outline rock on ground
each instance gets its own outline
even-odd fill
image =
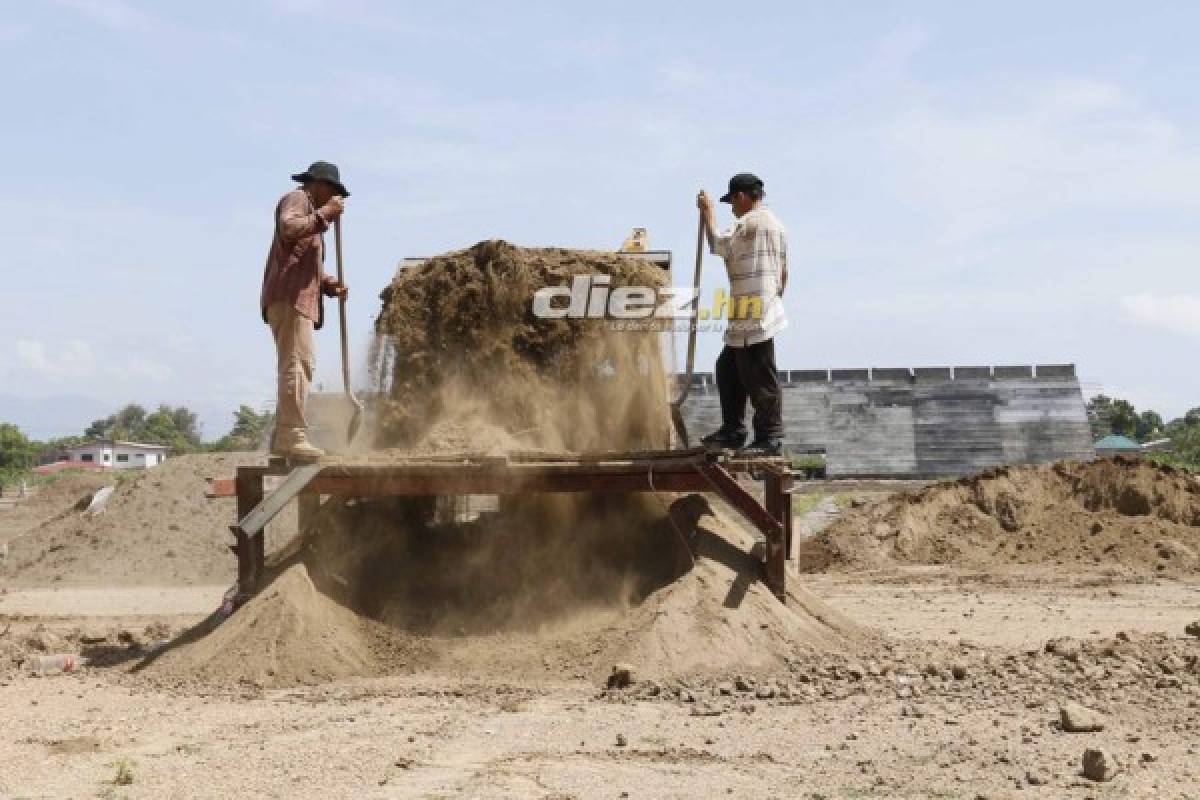
[[[1071,733],[1096,732],[1104,730],[1104,721],[1102,715],[1098,712],[1073,702],[1069,702],[1062,705],[1060,712],[1061,725],[1063,730]]]
[[[1090,748],[1084,751],[1082,759],[1082,769],[1084,777],[1090,780],[1098,782],[1105,782],[1113,780],[1120,769],[1115,759],[1104,750]]]

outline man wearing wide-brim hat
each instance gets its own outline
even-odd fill
[[[266,264],[260,303],[263,319],[270,327],[277,350],[277,392],[276,425],[271,446],[271,452],[299,461],[314,461],[325,453],[308,441],[305,405],[315,366],[314,330],[323,326],[321,296],[340,297],[348,294],[348,288],[333,277],[323,274],[324,246],[323,234],[344,212],[344,199],[349,195],[335,164],[318,160],[304,171],[291,176],[301,186],[284,194],[275,208],[273,237]]]

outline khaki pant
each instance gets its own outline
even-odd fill
[[[277,348],[277,397],[275,445],[286,449],[304,438],[307,425],[304,409],[315,366],[314,335],[314,323],[286,302],[277,302],[267,308],[267,319]]]

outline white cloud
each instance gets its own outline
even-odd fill
[[[1149,293],[1121,297],[1121,306],[1128,318],[1139,324],[1200,340],[1200,295],[1157,295]]]
[[[1184,146],[1180,133],[1170,120],[1145,107],[1118,86],[1088,80],[1065,80],[1014,91],[982,107],[968,101],[931,100],[901,111],[888,128],[887,137],[896,154],[898,176],[911,198],[937,217],[941,244],[957,244],[1038,221],[1061,212],[1200,209],[1200,157]]]
[[[90,345],[81,339],[70,339],[59,343],[49,343],[39,340],[18,340],[15,345],[17,367],[32,373],[38,378],[55,382],[88,377],[95,372],[95,355]]]
[[[167,382],[173,373],[170,367],[141,356],[131,356],[114,366],[113,372],[131,383],[140,384],[162,384]]]

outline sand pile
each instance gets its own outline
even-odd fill
[[[485,241],[465,250],[452,252],[401,272],[381,294],[383,306],[375,324],[378,337],[372,361],[380,402],[375,410],[378,446],[420,449],[440,422],[471,426],[476,434],[456,444],[504,451],[516,445],[557,450],[653,449],[668,445],[667,382],[659,331],[615,331],[602,319],[547,319],[534,316],[534,292],[547,286],[570,286],[576,275],[601,276],[611,287],[664,285],[667,275],[656,265],[615,253],[547,248],[521,248],[502,241]],[[483,435],[491,427],[501,434]]]
[[[36,526],[69,513],[81,502],[86,502],[96,490],[113,482],[112,476],[101,473],[80,471],[60,473],[50,482],[38,488],[35,493],[8,509],[0,510],[0,545]],[[10,487],[5,491],[15,496],[17,489]]]
[[[1187,472],[1149,462],[1121,458],[1093,462],[1005,468],[895,496],[873,506],[851,513],[800,546],[800,567],[808,572],[834,568],[881,568],[899,564],[941,564],[983,569],[1009,564],[1042,564],[1119,570],[1145,574],[1188,575],[1200,572],[1200,484]]]
[[[206,478],[231,474],[238,465],[262,463],[262,453],[178,455],[156,468],[135,472],[120,482],[102,514],[87,517],[73,494],[63,498],[71,503],[60,513],[10,542],[8,559],[0,568],[0,579],[11,585],[188,585],[233,583],[237,563],[227,547],[232,540],[228,530],[236,516],[236,502],[233,498],[209,499],[205,497]],[[272,529],[285,530],[288,520],[278,520]],[[294,515],[288,515],[292,531],[295,526]]]
[[[465,524],[397,527],[405,511],[398,502],[357,503],[326,513],[326,527],[274,567],[274,578],[264,590],[222,624],[215,617],[145,663],[145,672],[165,684],[215,683],[279,686],[349,677],[422,672],[486,678],[507,675],[524,680],[601,679],[616,662],[634,662],[642,675],[663,678],[726,675],[739,669],[775,669],[803,653],[843,651],[864,636],[859,629],[800,589],[783,606],[760,584],[753,537],[731,521],[716,516],[704,498],[693,494],[667,503],[655,497],[633,495],[623,507],[599,497],[559,497],[545,503],[531,500]]]
[[[862,637],[858,629],[798,590],[785,607],[759,582],[761,556],[747,530],[714,514],[703,496],[631,495],[518,495],[499,498],[497,511],[451,522],[431,512],[428,498],[330,499],[320,514],[320,524],[276,560],[267,587],[214,629],[215,618],[151,659],[143,669],[157,680],[185,685],[194,681],[265,686],[410,672],[521,680],[602,679],[617,662],[634,661],[643,676],[727,675],[732,669],[779,668],[798,653],[841,650]],[[614,331],[603,319],[543,320],[532,315],[532,294],[541,287],[568,285],[576,275],[605,275],[613,286],[656,286],[666,277],[653,265],[613,254],[552,249],[523,249],[495,240],[434,259],[401,273],[383,293],[374,366],[380,399],[375,411],[378,445],[408,452],[507,452],[517,449],[616,450],[666,447],[669,436],[668,393],[659,332]]]

